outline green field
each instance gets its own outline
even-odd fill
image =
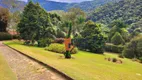
[[[71,55],[75,58],[71,59],[64,59],[62,54],[59,54],[52,52],[47,51],[42,48],[35,47],[22,45],[20,42],[14,41],[8,41],[4,43],[6,44],[18,50],[19,50],[24,53],[45,63],[50,65],[55,68],[59,70],[76,80],[142,80],[142,64],[138,63],[139,62],[134,62],[128,59],[121,59],[123,62],[123,64],[120,64],[114,63],[104,60],[104,58],[109,57],[113,58],[116,57],[117,59],[117,55],[115,54],[109,53],[107,52],[103,55],[95,54],[88,52],[80,51],[78,52],[80,53],[76,54]]]
[[[1,54],[0,52],[0,80],[17,80],[16,76],[15,75],[10,68],[5,60]]]

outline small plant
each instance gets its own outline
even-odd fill
[[[117,62],[117,59],[116,58],[112,58],[112,62]]]

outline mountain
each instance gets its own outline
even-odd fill
[[[75,8],[80,8],[86,12],[88,12],[89,10],[89,12],[95,9],[95,8],[103,5],[110,2],[117,2],[121,0],[100,0],[86,1],[79,3],[70,3],[58,2],[47,0],[31,0],[35,3],[37,3],[37,2],[44,8],[48,11],[57,10],[62,10],[66,11],[70,8],[77,7]],[[13,0],[10,0],[15,2],[14,3],[18,4],[18,6],[16,10],[20,10],[23,9],[23,8],[27,3],[23,1]],[[5,2],[8,0],[0,0],[0,6],[2,6],[7,7],[1,3],[1,1],[5,1]],[[9,0],[9,2],[11,1]]]
[[[111,2],[115,3],[116,2],[121,1],[119,0],[94,0],[92,1],[87,1],[79,3],[74,4],[70,4],[66,6],[68,7],[65,9],[73,8],[71,7],[76,7],[80,8],[86,12],[88,12],[89,10],[89,12],[93,10],[98,7]]]
[[[14,0],[0,0],[0,6],[5,7],[3,8],[7,8],[12,12],[13,12],[17,10],[21,11],[21,9],[22,11],[24,7],[27,3],[22,1]]]
[[[108,24],[115,20],[120,20],[125,22],[126,24],[131,25],[135,24],[135,23],[140,21],[142,18],[142,0],[123,0],[117,3],[113,3],[107,4],[101,7],[100,7],[93,11],[93,13],[91,13],[91,15],[87,18],[92,20],[94,20],[92,21],[99,22],[104,24]]]
[[[93,10],[97,7],[105,4],[111,2],[116,2],[121,0],[99,0],[87,1],[79,3],[68,3],[58,2],[47,0],[31,0],[36,3],[36,2],[40,2],[38,3],[48,11],[57,10],[62,10],[66,11],[70,8],[75,7],[81,8],[83,10],[87,12]]]

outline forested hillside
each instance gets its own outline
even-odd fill
[[[116,2],[121,0],[99,0],[87,1],[79,3],[65,3],[52,1],[44,0],[33,0],[33,2],[39,2],[41,6],[45,8],[47,11],[56,10],[62,10],[66,11],[70,8],[76,7],[74,8],[80,8],[85,11],[87,11],[85,12],[93,10],[97,7],[103,5],[110,2]]]
[[[90,15],[88,19],[90,19],[96,22],[100,22],[104,24],[108,24],[114,21],[115,20],[120,20],[125,22],[126,24],[134,26],[132,25],[137,24],[139,24],[141,22],[142,16],[142,12],[141,14],[142,10],[142,0],[123,0],[117,3],[111,3],[98,8]]]

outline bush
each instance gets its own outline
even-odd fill
[[[112,58],[112,62],[116,62],[118,60],[116,58]]]
[[[38,45],[40,47],[47,47],[45,46],[50,45],[53,40],[49,38],[43,38],[39,40]]]
[[[49,45],[50,46],[45,48],[46,50],[55,52],[60,53],[65,53],[66,52],[64,44],[53,43]],[[72,54],[74,54],[78,52],[78,49],[76,48],[74,48],[71,53]]]
[[[4,32],[0,32],[0,40],[11,40],[12,38],[12,36],[8,33]]]
[[[120,53],[123,51],[124,47],[123,45],[118,45],[110,44],[106,44],[105,47],[105,51],[111,52]]]
[[[125,42],[123,38],[122,37],[119,32],[116,32],[112,38],[111,37],[111,42],[116,45],[124,44]]]
[[[125,47],[123,51],[123,55],[128,58],[135,58],[140,59],[138,58],[142,57],[142,35],[140,35],[136,37],[131,40]]]

